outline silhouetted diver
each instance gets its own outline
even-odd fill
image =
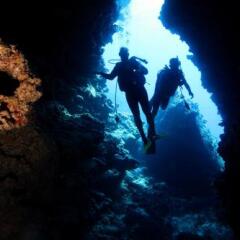
[[[139,58],[133,57],[129,58],[129,53],[128,48],[122,47],[119,52],[119,54],[121,61],[117,63],[113,69],[110,74],[101,72],[98,72],[101,76],[107,79],[112,80],[116,77],[118,77],[118,82],[120,90],[125,92],[127,101],[134,118],[135,123],[138,129],[140,134],[146,150],[148,150],[151,145],[153,137],[155,134],[155,128],[153,118],[151,113],[150,108],[147,91],[144,86],[146,81],[144,75],[148,74],[147,68],[142,65],[137,59]],[[144,132],[143,126],[140,115],[139,103],[146,117],[149,127],[148,134],[147,138]]]
[[[181,63],[178,58],[171,58],[169,64],[170,67],[166,66],[165,67],[165,68],[158,73],[157,79],[155,87],[155,91],[153,96],[150,102],[151,104],[151,109],[153,117],[154,119],[157,114],[159,107],[160,107],[165,110],[167,108],[170,98],[174,95],[176,91],[179,86],[181,87],[184,85],[188,91],[189,95],[193,98],[193,94],[190,87],[185,78],[183,72],[180,67]],[[187,103],[184,98],[185,107],[186,106],[189,110],[189,106]]]

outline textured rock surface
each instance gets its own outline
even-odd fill
[[[0,94],[0,130],[8,130],[19,127],[25,126],[28,122],[28,116],[30,113],[31,108],[31,104],[37,101],[41,97],[41,93],[36,89],[41,85],[41,80],[33,76],[29,70],[27,62],[22,54],[13,46],[8,46],[2,43],[0,38],[0,79],[2,88],[8,88],[8,82],[3,80],[8,74],[10,76],[8,80],[14,79],[20,83],[16,84],[10,84],[13,86],[15,85],[16,89],[12,89],[12,94],[8,95]],[[2,86],[4,82],[7,86]],[[6,75],[2,75],[5,73]]]
[[[24,228],[24,225],[29,221],[32,205],[40,205],[48,201],[51,197],[52,185],[55,173],[56,162],[55,161],[57,157],[54,145],[42,134],[35,128],[30,127],[24,127],[24,128],[0,133],[0,212],[1,222],[0,226],[1,230],[1,239],[18,239]]]
[[[239,101],[238,78],[239,80],[239,26],[238,28],[239,16],[237,9],[236,2],[204,1],[194,1],[186,0],[180,1],[174,0],[170,0],[165,3],[162,12],[162,18],[166,27],[172,31],[179,34],[191,47],[191,49],[194,54],[194,59],[201,71],[204,86],[213,94],[213,99],[217,105],[224,120],[225,133],[220,144],[219,151],[225,161],[226,169],[223,179],[219,181],[219,189],[223,198],[229,214],[229,220],[232,225],[239,234],[240,215],[239,200],[239,189],[240,167],[238,159],[240,159],[239,144],[239,137],[240,113],[236,105]]]

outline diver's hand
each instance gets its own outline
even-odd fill
[[[195,95],[191,92],[189,92],[189,94],[191,97],[192,99],[194,96]]]

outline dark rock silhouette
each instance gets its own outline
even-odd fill
[[[55,171],[57,156],[56,146],[41,132],[37,129],[33,127],[25,127],[25,128],[4,132],[0,132],[0,182],[1,186],[0,193],[0,216],[3,222],[0,224],[1,232],[1,239],[16,239],[24,232],[25,224],[28,224],[34,216],[31,213],[31,209],[35,206],[46,206],[51,200],[51,193],[53,190],[53,181],[55,177]]]
[[[240,238],[239,227],[240,223],[239,192],[239,187],[235,184],[240,181],[240,177],[239,173],[240,169],[237,159],[240,159],[239,144],[239,132],[240,118],[239,111],[235,105],[240,101],[238,90],[239,68],[238,64],[239,54],[239,28],[238,29],[239,16],[236,3],[232,2],[228,4],[224,2],[220,2],[216,0],[210,2],[198,0],[193,3],[189,0],[180,1],[170,0],[164,4],[161,15],[165,26],[173,32],[177,33],[189,44],[194,55],[193,61],[196,62],[202,74],[203,85],[213,94],[213,99],[219,108],[223,121],[223,125],[225,128],[225,133],[220,144],[219,151],[226,163],[226,169],[222,177],[218,182],[219,191],[225,203],[225,206],[228,210],[228,219]]]

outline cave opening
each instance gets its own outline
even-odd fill
[[[147,77],[147,84],[145,84],[150,99],[154,91],[156,78],[158,71],[168,64],[170,58],[178,56],[180,60],[185,77],[194,93],[194,98],[191,100],[184,88],[183,93],[191,107],[190,113],[183,109],[183,114],[188,115],[195,114],[195,120],[204,143],[210,150],[214,159],[218,162],[219,168],[224,169],[223,161],[216,151],[220,140],[220,135],[224,133],[224,128],[221,126],[222,118],[218,112],[218,108],[211,98],[211,94],[202,86],[201,77],[201,73],[198,68],[194,64],[192,60],[194,56],[187,44],[181,40],[180,36],[173,34],[161,24],[161,9],[164,3],[164,0],[154,0],[149,3],[144,0],[133,0],[129,2],[123,1],[116,1],[121,9],[119,20],[115,23],[117,31],[112,38],[112,42],[104,46],[104,51],[103,58],[107,69],[110,70],[114,67],[112,59],[119,59],[118,53],[121,46],[127,46],[130,51],[130,55],[145,58],[149,62],[146,66],[149,71]],[[165,121],[170,125],[171,114],[174,116],[174,109],[181,108],[183,104],[179,92],[172,100],[170,105],[166,111],[160,111],[156,123],[158,131],[162,131],[168,133],[169,129]],[[118,111],[126,114],[130,113],[123,92],[117,91],[117,99]],[[107,85],[109,90],[107,94],[110,99],[115,102],[115,81],[108,81]],[[172,120],[178,125],[176,116]],[[185,138],[186,142],[192,140]]]
[[[196,205],[196,212],[193,214],[186,206],[182,205],[182,216],[172,205],[172,222],[178,218],[179,221],[174,228],[178,231],[186,231],[186,227],[184,218],[188,216],[190,222],[194,225],[194,214],[206,216],[203,221],[207,224],[211,221],[208,212],[209,208],[214,207],[217,203],[216,196],[213,190],[212,185],[218,174],[224,170],[224,162],[217,151],[220,136],[224,133],[224,128],[222,125],[222,118],[218,111],[218,108],[211,98],[212,94],[203,87],[201,79],[201,72],[194,63],[194,56],[189,45],[181,39],[181,37],[166,29],[161,21],[161,9],[165,0],[152,0],[151,3],[146,0],[132,0],[130,1],[117,1],[119,8],[121,9],[119,18],[115,24],[117,30],[112,37],[112,42],[107,44],[103,47],[104,51],[102,56],[107,70],[111,72],[115,63],[120,60],[118,55],[120,47],[125,46],[130,50],[130,56],[136,56],[147,60],[148,64],[144,65],[148,68],[147,82],[145,85],[150,99],[153,94],[158,71],[164,68],[168,64],[170,59],[176,57],[180,59],[183,72],[194,94],[194,98],[190,99],[186,90],[184,88],[183,93],[187,101],[190,105],[190,112],[185,108],[179,91],[172,99],[166,111],[160,110],[156,119],[156,127],[158,132],[166,134],[166,138],[157,142],[157,153],[152,156],[147,156],[143,154],[140,138],[134,141],[130,141],[128,148],[133,156],[140,160],[144,167],[136,170],[129,174],[134,178],[136,182],[144,188],[147,185],[148,177],[153,177],[164,184],[166,183],[171,188],[173,196],[177,198],[180,196],[190,205]],[[123,117],[131,116],[124,94],[118,90],[116,95],[116,81],[107,81],[108,90],[107,96],[114,103],[117,95],[117,109]],[[129,122],[124,125],[119,124],[119,128],[128,126],[131,131],[132,126]],[[188,232],[194,231],[190,226]],[[125,131],[120,131],[116,134],[121,134]],[[192,199],[190,204],[189,198]]]

